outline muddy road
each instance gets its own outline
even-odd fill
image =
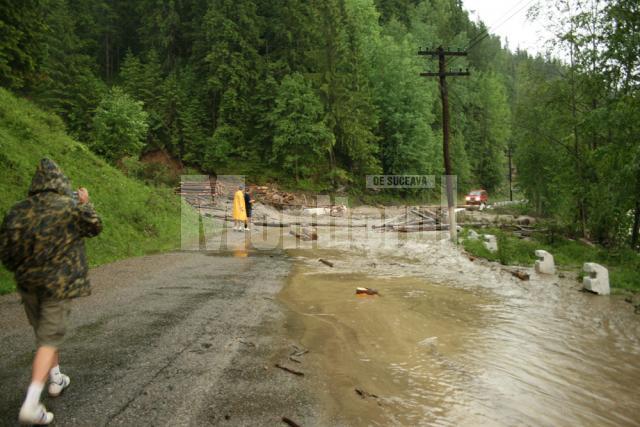
[[[288,358],[292,343],[284,339],[284,317],[275,299],[289,271],[289,263],[280,251],[247,256],[247,252],[216,254],[186,252],[131,259],[91,270],[94,295],[74,301],[70,332],[61,353],[61,367],[72,379],[71,387],[58,399],[44,398],[44,403],[55,415],[54,425],[79,426],[124,425],[277,425],[283,415],[302,422],[318,418],[303,387],[303,380],[273,367],[275,363]],[[0,425],[16,425],[17,416],[30,376],[30,364],[33,353],[33,336],[17,297],[10,295],[0,298]]]
[[[600,297],[581,292],[574,272],[565,272],[565,277],[536,275],[530,268],[531,281],[520,281],[498,265],[469,260],[440,233],[384,233],[365,228],[318,227],[319,241],[301,242],[290,236],[287,229],[257,227],[253,233],[224,232],[207,242],[207,252],[184,252],[132,259],[93,269],[94,295],[74,302],[72,326],[62,353],[62,369],[72,377],[72,386],[62,398],[43,400],[56,415],[56,425],[261,425],[282,425],[283,415],[305,426],[486,426],[640,426],[640,318],[621,296]],[[0,297],[0,385],[2,425],[14,425],[29,375],[34,340],[16,296]],[[356,286],[377,288],[382,296],[355,296]],[[303,378],[274,367],[276,363],[304,373]],[[319,257],[333,262],[333,268],[318,261]]]

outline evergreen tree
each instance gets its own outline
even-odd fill
[[[33,91],[34,99],[39,103],[57,113],[64,119],[72,135],[81,140],[88,141],[91,136],[92,117],[99,102],[106,90],[105,84],[96,76],[96,66],[91,57],[84,53],[85,42],[76,35],[77,22],[66,0],[46,0],[44,6],[47,30],[43,35],[43,45],[47,48],[42,50],[41,78],[34,84]]]
[[[206,66],[206,80],[209,93],[210,112],[214,131],[204,160],[212,167],[223,164],[231,158],[245,159],[255,155],[256,151],[251,145],[251,137],[247,120],[251,112],[256,77],[261,68],[261,60],[258,54],[259,38],[259,25],[255,4],[251,1],[216,0],[211,2],[203,21],[204,44],[203,61]]]
[[[475,179],[480,186],[490,192],[499,188],[507,171],[505,163],[505,153],[510,132],[510,111],[508,107],[504,86],[494,74],[480,74],[473,77],[471,84],[477,88],[474,94],[474,102],[466,110],[466,114],[472,119],[468,121],[466,136],[467,145],[466,149]]]
[[[41,37],[45,30],[45,24],[42,14],[42,3],[38,0],[24,0],[18,1],[0,0],[0,85],[13,89],[21,89],[29,82],[34,80],[41,60]]]
[[[95,152],[102,155],[114,163],[126,156],[138,157],[142,149],[148,128],[147,119],[147,113],[143,110],[141,102],[134,100],[119,87],[113,87],[111,91],[102,99],[97,109],[94,119],[94,140],[92,146]]]
[[[334,136],[325,125],[323,107],[321,102],[313,90],[310,83],[298,72],[284,78],[280,85],[276,100],[276,105],[270,116],[275,130],[273,146],[273,160],[279,163],[285,171],[293,173],[296,180],[309,177],[318,170],[318,166],[323,164],[334,141]]]

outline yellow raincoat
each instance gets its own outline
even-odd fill
[[[238,221],[245,221],[247,220],[245,204],[244,194],[242,190],[238,190],[234,195],[233,208],[232,217],[233,215],[233,220]]]

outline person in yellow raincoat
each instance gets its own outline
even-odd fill
[[[247,219],[244,194],[243,190],[243,186],[241,185],[234,195],[232,216],[234,221],[234,231],[243,231],[244,224]]]

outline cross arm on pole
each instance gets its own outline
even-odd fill
[[[465,51],[454,51],[426,50],[422,51],[418,51],[418,55],[429,56],[437,56],[441,54],[445,55],[446,56],[466,56],[469,54]]]
[[[465,72],[447,72],[443,73],[435,72],[424,72],[420,73],[420,76],[426,77],[430,77],[437,76],[435,77],[448,76],[469,76],[471,72],[467,71],[463,71]]]

